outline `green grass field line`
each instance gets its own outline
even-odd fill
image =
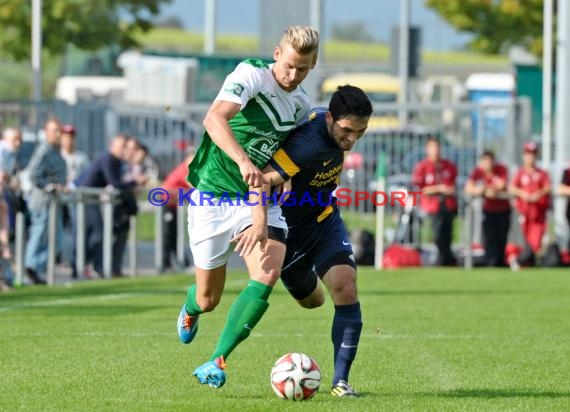
[[[252,334],[228,359],[228,382],[220,391],[198,385],[190,375],[194,368],[208,358],[224,322],[227,309],[247,281],[243,273],[230,273],[222,302],[215,312],[203,316],[197,338],[188,346],[179,343],[175,331],[176,316],[193,276],[180,275],[80,282],[67,287],[28,287],[0,294],[0,409],[42,411],[207,411],[230,410],[259,411],[348,411],[565,410],[570,409],[570,386],[567,375],[570,368],[570,277],[567,269],[510,271],[504,270],[415,269],[378,272],[368,268],[359,269],[359,286],[364,325],[358,356],[351,375],[351,383],[364,395],[358,400],[337,400],[328,394],[332,372],[330,326],[333,310],[330,298],[322,308],[307,311],[299,307],[280,284],[275,289],[268,312]],[[296,405],[276,398],[269,385],[269,372],[274,361],[288,351],[303,351],[316,359],[324,375],[321,391],[310,401]]]

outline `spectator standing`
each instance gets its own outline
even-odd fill
[[[87,155],[80,151],[76,150],[76,130],[71,124],[62,125],[61,133],[62,131],[61,140],[61,154],[66,163],[67,175],[67,182],[73,182],[89,165],[89,159]]]
[[[87,155],[80,151],[76,150],[76,130],[71,124],[64,124],[61,130],[61,154],[66,163],[67,177],[67,185],[70,190],[74,190],[74,180],[89,166],[89,159]],[[75,220],[76,216],[75,211],[75,204],[67,204],[62,207],[63,224],[64,228],[71,230],[72,234],[73,250],[75,250],[76,234],[75,228],[76,228]],[[59,250],[64,250],[63,245],[64,236],[59,236],[60,246]],[[75,268],[72,268],[72,277],[76,277]]]
[[[433,239],[438,249],[438,257],[437,264],[444,266],[455,266],[457,261],[451,250],[453,227],[453,220],[457,212],[456,190],[455,186],[457,174],[456,166],[449,160],[441,158],[439,140],[430,137],[426,143],[426,158],[418,163],[413,171],[412,180],[413,185],[421,189],[420,209],[431,218]]]
[[[46,273],[48,254],[48,228],[49,204],[58,191],[66,191],[66,164],[60,153],[61,126],[59,120],[54,118],[47,121],[45,125],[45,142],[36,149],[28,166],[28,172],[31,185],[28,201],[28,207],[30,211],[31,219],[30,235],[26,247],[25,264],[28,277],[35,284],[45,284],[45,280],[41,276]],[[56,228],[61,229],[61,217],[58,209]]]
[[[534,265],[535,257],[541,248],[542,240],[546,231],[547,217],[547,212],[550,205],[551,182],[548,173],[537,166],[537,161],[538,149],[535,143],[526,143],[523,148],[522,167],[516,172],[509,189],[512,195],[515,196],[515,206],[519,214],[519,219],[522,233],[525,239],[526,245],[525,249],[518,259],[518,264]]]
[[[124,183],[135,182],[137,183],[121,190],[121,202],[115,206],[114,216],[112,273],[114,277],[122,277],[122,264],[128,238],[128,234],[130,229],[130,217],[138,213],[137,200],[137,196],[139,192],[139,188],[147,183],[148,179],[144,172],[144,160],[147,154],[147,149],[135,138],[131,137],[127,139],[123,160],[123,174],[122,179]]]
[[[76,186],[99,188],[105,188],[110,187],[121,190],[128,190],[136,186],[137,181],[122,182],[122,176],[123,168],[122,161],[126,144],[127,137],[123,135],[117,135],[111,142],[109,150],[99,155],[79,177],[75,181]],[[85,209],[86,223],[86,253],[87,261],[91,262],[95,271],[101,275],[103,258],[102,254],[103,226],[100,205],[86,205]]]
[[[0,184],[3,197],[7,204],[9,212],[10,227],[14,224],[16,211],[25,209],[24,202],[21,194],[19,178],[19,174],[21,171],[19,158],[19,154],[22,146],[22,135],[20,130],[16,128],[10,128],[4,131],[2,140],[0,140]]]
[[[170,202],[166,205],[163,217],[164,226],[163,235],[163,259],[162,266],[164,270],[172,268],[172,255],[176,255],[177,239],[177,207],[183,207],[178,205],[178,190],[182,189],[186,190],[191,187],[187,180],[188,166],[194,157],[194,148],[189,148],[187,157],[167,175],[161,187],[170,193]],[[187,261],[178,263],[187,264]]]
[[[17,156],[22,144],[22,139],[21,130],[14,128],[10,128],[4,131],[2,140],[0,142],[0,269],[2,272],[3,281],[0,280],[3,288],[7,289],[13,285],[13,271],[11,265],[11,261],[12,257],[10,245],[10,222],[14,220],[14,212],[18,204],[19,197],[18,192],[18,180],[16,176],[18,169],[18,163]]]
[[[478,166],[472,171],[465,186],[465,193],[470,195],[483,197],[483,229],[485,256],[485,265],[490,266],[500,267],[505,266],[505,252],[510,224],[511,209],[507,191],[508,173],[507,169],[504,165],[496,163],[494,153],[490,151],[486,151],[481,155]]]

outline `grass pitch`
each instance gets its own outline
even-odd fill
[[[197,340],[187,346],[178,343],[175,326],[180,305],[193,278],[185,275],[81,283],[66,287],[29,287],[0,295],[0,410],[176,411],[291,410],[297,411],[456,410],[570,410],[570,272],[566,270],[524,270],[516,274],[503,270],[476,270],[472,271],[423,269],[381,272],[361,268],[359,278],[364,326],[357,359],[351,375],[351,384],[364,395],[358,399],[335,399],[328,393],[332,371],[332,349],[329,336],[332,311],[330,298],[324,307],[310,311],[298,308],[280,284],[270,299],[271,307],[250,338],[228,359],[228,384],[217,391],[197,384],[191,376],[193,369],[207,359],[224,322],[227,308],[246,283],[244,274],[231,273],[221,305],[214,313],[203,316]],[[296,403],[280,400],[273,394],[268,377],[273,363],[281,354],[300,350],[315,358],[324,374],[321,390],[311,401]]]

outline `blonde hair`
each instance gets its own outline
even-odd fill
[[[280,47],[285,45],[289,45],[298,53],[305,55],[312,53],[316,53],[318,50],[319,40],[319,36],[318,32],[310,27],[297,25],[288,27],[285,31],[279,43]]]

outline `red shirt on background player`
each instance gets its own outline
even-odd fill
[[[173,169],[171,171],[166,177],[162,184],[162,188],[168,191],[170,196],[167,206],[172,209],[176,209],[178,205],[178,189],[183,189],[185,190],[191,187],[187,180],[188,170],[188,165],[194,157],[194,149],[187,149],[188,153],[187,157]]]
[[[440,145],[436,139],[430,138],[426,144],[426,158],[417,164],[412,175],[412,183],[421,189],[420,208],[431,217],[433,240],[438,250],[437,265],[454,266],[457,261],[451,249],[453,229],[453,219],[457,211],[457,206],[455,182],[457,175],[456,166],[451,162],[440,157]]]
[[[457,201],[455,196],[456,192],[455,183],[457,175],[457,168],[453,163],[440,157],[440,147],[439,142],[435,139],[429,139],[426,145],[426,158],[418,163],[413,171],[412,180],[413,184],[421,189],[422,193],[420,201],[420,208],[429,214],[436,214],[440,209],[440,199],[444,199],[445,205],[448,211],[454,213],[457,211]]]
[[[521,216],[521,229],[527,242],[535,254],[540,248],[542,239],[546,230],[546,222],[547,212],[550,205],[550,199],[551,185],[550,178],[547,172],[537,167],[536,162],[538,149],[535,143],[526,143],[524,146],[523,159],[523,166],[516,172],[509,189],[512,194],[516,197],[515,206]]]
[[[497,267],[505,266],[505,253],[510,225],[510,202],[507,195],[507,185],[508,173],[505,166],[495,163],[495,158],[493,152],[487,151],[481,155],[478,166],[471,173],[465,187],[465,192],[471,196],[483,196],[483,217],[482,222],[485,265]]]
[[[510,203],[507,194],[508,171],[504,165],[495,162],[494,153],[486,151],[482,155],[479,164],[471,173],[465,187],[465,192],[471,195],[483,197],[483,211],[493,213],[510,211]]]

